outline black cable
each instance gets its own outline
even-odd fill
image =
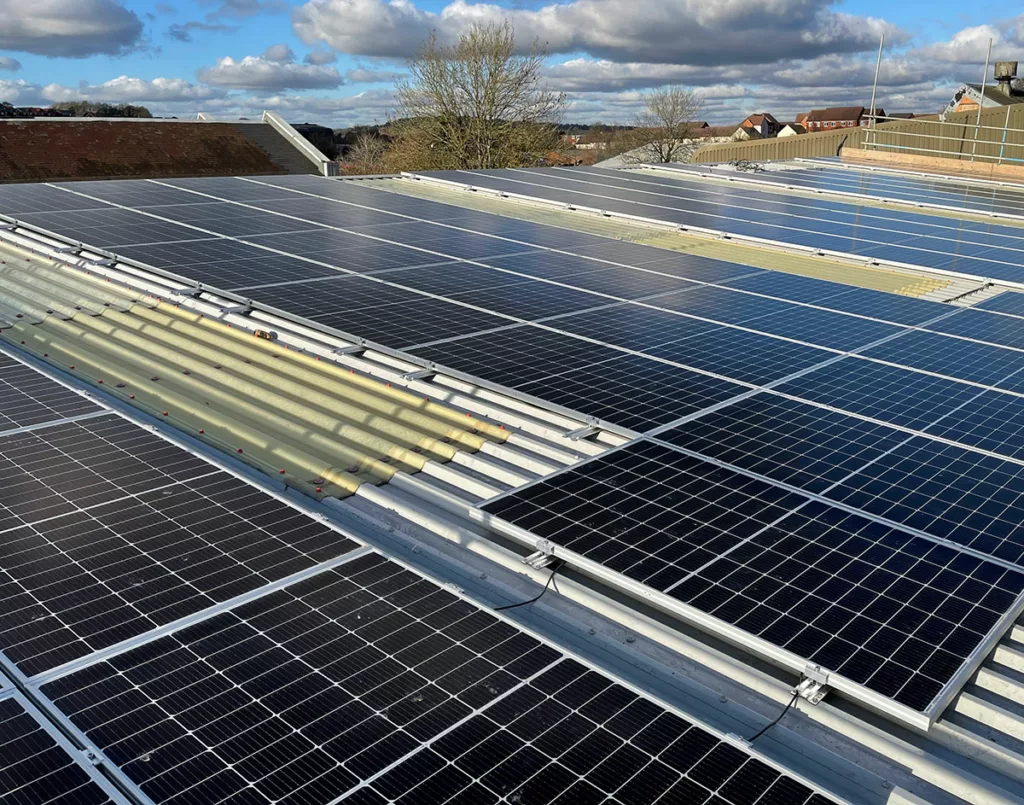
[[[799,691],[795,691],[790,701],[782,711],[775,719],[760,730],[752,737],[748,739],[747,743],[752,743],[780,721],[794,704],[799,696]]]
[[[539,594],[528,600],[516,603],[495,608],[495,611],[502,611],[519,607],[531,604],[540,599],[548,590],[556,574],[563,563],[562,560],[554,559],[552,565],[552,569],[547,581]]]

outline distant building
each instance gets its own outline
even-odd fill
[[[953,96],[943,114],[975,111],[979,108],[996,108],[1024,102],[1024,82],[1017,77],[1018,61],[1002,61],[995,64],[995,85],[982,87],[978,84],[961,84]]]
[[[852,128],[868,125],[871,117],[870,111],[861,106],[854,107],[835,107],[813,110],[806,116],[804,124],[808,132],[826,131],[844,128]],[[885,118],[885,111],[879,107],[876,111],[878,118]]]
[[[807,131],[806,127],[800,123],[793,121],[795,122],[787,122],[782,124],[782,127],[776,136],[780,138],[788,137],[805,134]]]
[[[734,142],[743,142],[764,139],[757,128],[747,125],[741,125],[734,132],[730,139]]]
[[[888,117],[889,119],[902,120],[912,120],[921,115],[910,112],[898,112],[896,113],[891,113]]]
[[[769,113],[754,113],[747,117],[740,125],[739,129],[751,129],[755,130],[760,138],[765,138],[774,137],[782,129],[782,124]]]

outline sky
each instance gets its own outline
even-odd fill
[[[941,0],[854,0],[844,3],[821,0],[503,0],[161,0],[0,0],[0,100],[20,105],[44,105],[69,99],[145,104],[155,115],[190,117],[201,111],[218,118],[257,117],[264,108],[274,110],[294,123],[311,121],[336,128],[385,121],[394,110],[393,84],[430,32],[449,42],[473,24],[510,20],[522,49],[539,40],[547,52],[543,81],[567,96],[567,122],[629,123],[646,90],[678,83],[702,92],[705,119],[717,124],[736,124],[752,111],[770,111],[781,121],[820,106],[869,105],[879,37],[886,36],[877,104],[888,112],[940,110],[962,81],[980,82],[989,40],[993,40],[993,59],[1021,60],[1024,72],[1024,14],[1015,15],[1014,4]]]

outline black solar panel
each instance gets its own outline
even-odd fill
[[[1007,291],[981,302],[976,306],[983,309],[1009,314],[1020,317],[1024,317],[1024,293]]]
[[[642,440],[486,505],[484,510],[661,592],[767,642],[916,711],[936,716],[937,701],[1024,593],[1024,574],[806,498],[656,444]]]
[[[0,352],[0,433],[21,428],[34,426],[47,422],[99,412],[101,408],[82,395],[46,377],[35,370]]]
[[[41,716],[29,711],[19,698],[0,692],[0,803],[7,805],[98,805],[125,801],[119,796],[115,801],[100,783],[69,752],[40,721]]]
[[[485,805],[498,802],[597,803],[612,795],[620,802],[715,802],[745,805],[756,802],[825,803],[828,799],[730,743],[423,578],[373,553],[45,685],[43,691],[75,726],[155,802],[234,803],[287,802],[321,805],[350,793],[347,802],[458,803]]]
[[[776,387],[777,391],[905,427],[922,430],[941,417],[949,415],[978,396],[981,390],[975,386],[907,369],[874,362],[848,358],[822,367]]]
[[[27,675],[39,673],[347,552],[356,545],[284,503],[114,414],[109,416],[0,438],[0,591],[0,650]]]
[[[410,350],[418,357],[458,371],[462,371],[559,405],[614,423],[622,427],[642,431],[671,421],[746,391],[743,386],[638,355],[634,355],[549,330],[527,326],[518,326],[491,333]]]
[[[758,394],[659,434],[661,440],[782,482],[819,494],[906,440],[906,433],[826,409],[767,394]]]
[[[1022,353],[987,344],[948,338],[940,334],[923,331],[915,331],[890,342],[865,350],[862,354],[867,357],[953,378],[1019,392],[1024,390],[1024,375],[1020,374]]]

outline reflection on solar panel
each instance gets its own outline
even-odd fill
[[[790,200],[781,195],[744,187],[714,187],[701,180],[680,178],[597,169],[548,170],[440,171],[421,175],[555,202],[654,219],[684,226],[705,227],[741,235],[890,261],[1017,281],[1024,279],[1020,264],[1024,240],[1015,228],[959,222],[953,225],[945,219],[916,213],[902,213],[815,199]],[[992,236],[1004,237],[1002,245],[993,246]]]
[[[29,711],[21,699],[13,694],[0,692],[0,801],[6,805],[39,805],[46,803],[56,805],[100,805],[125,802],[122,797],[107,790],[107,786],[97,780],[97,776],[73,758],[66,747],[58,743],[51,731],[40,722],[41,716]]]
[[[722,401],[746,390],[741,385],[541,328],[521,326],[410,350],[417,356],[536,397],[630,429],[643,431]]]
[[[461,803],[480,805],[499,802],[598,803],[613,795],[618,802],[825,803],[831,801],[742,749],[685,720],[653,700],[568,656],[418,575],[373,553],[42,686],[42,692],[154,802],[290,802],[320,805],[351,792],[348,802]]]
[[[1020,317],[1024,317],[1024,293],[1008,291],[1002,293],[981,302],[976,306],[979,308],[1008,314]]]
[[[871,692],[933,718],[942,710],[943,698],[1024,593],[1024,574],[798,495],[651,442],[640,441],[485,505],[484,510],[628,577],[738,629],[741,634],[790,653],[792,666],[801,669],[808,660]],[[830,684],[843,684],[830,675]]]
[[[767,171],[741,177],[744,181],[791,186],[797,189],[835,191],[857,194],[873,198],[903,201],[913,204],[933,204],[973,212],[1019,215],[1024,207],[1024,193],[1005,187],[990,187],[971,183],[909,175],[905,176],[888,173],[875,173],[845,168],[808,164],[805,170]],[[688,173],[716,173],[724,177],[736,177],[733,171],[683,165],[673,165],[661,168]]]
[[[891,521],[1014,563],[1024,565],[1024,536],[1016,525],[1024,519],[1024,507],[1016,500],[1024,479],[1024,468],[1016,463],[906,433],[796,401],[759,394],[659,435],[659,439],[751,472],[819,494]]]
[[[34,426],[42,423],[99,412],[101,408],[82,395],[49,379],[18,361],[0,352],[0,433],[16,429]]]
[[[137,635],[349,551],[356,546],[327,527],[176,446],[112,414],[96,419],[0,437],[0,572],[10,583],[0,587],[0,651],[29,676]]]

